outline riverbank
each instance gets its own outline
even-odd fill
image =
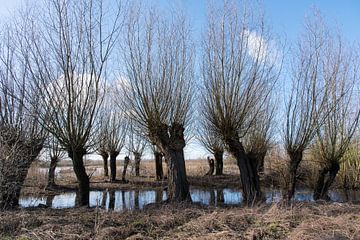
[[[86,161],[86,168],[87,172],[90,177],[90,186],[92,190],[120,189],[125,190],[162,189],[166,188],[166,180],[160,181],[156,181],[155,176],[155,165],[153,161],[142,161],[140,167],[140,177],[135,176],[133,166],[129,165],[126,178],[129,182],[125,183],[120,181],[114,182],[109,182],[109,178],[103,176],[104,171],[100,161]],[[222,188],[241,189],[239,170],[235,162],[229,161],[224,161],[224,175],[216,176],[204,176],[208,170],[207,160],[189,160],[185,162],[189,182],[191,187],[213,189]],[[32,193],[30,194],[39,193],[39,195],[50,194],[55,191],[56,193],[76,190],[77,186],[77,180],[71,166],[64,164],[57,168],[55,181],[60,187],[51,191],[46,190],[47,180],[47,169],[44,163],[36,163],[31,166],[22,191],[23,194]],[[265,173],[261,175],[261,185],[266,188],[282,189],[286,184],[287,178],[287,171],[286,162],[279,160],[266,162],[265,167]],[[305,162],[299,168],[297,188],[313,189],[318,171],[311,162]],[[123,161],[117,161],[117,178],[121,180],[121,173],[123,165]],[[333,185],[333,189],[343,188],[338,178]]]
[[[251,208],[243,207],[237,207],[221,208],[196,204],[154,204],[146,206],[144,210],[138,210],[118,212],[108,211],[96,208],[52,209],[21,209],[13,211],[0,212],[0,239],[145,239],[296,239],[306,240],[311,239],[360,239],[360,205],[344,203],[297,203],[290,207],[277,204],[273,205],[263,205]]]

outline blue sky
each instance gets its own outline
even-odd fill
[[[314,7],[321,11],[327,23],[340,28],[343,34],[345,39],[352,41],[360,41],[360,28],[358,24],[360,23],[360,0],[296,0],[263,0],[265,13],[270,24],[275,33],[285,37],[287,43],[294,43],[302,29],[302,25],[305,17]],[[207,7],[208,0],[143,0],[142,2],[158,4],[164,10],[173,9],[177,7],[183,8],[191,20],[195,39],[198,45],[201,32],[205,24]],[[32,2],[37,0],[0,0],[0,22],[3,17],[11,18],[11,12],[15,10],[19,5],[27,1]],[[198,145],[188,146],[186,153],[187,158],[205,157],[207,152],[200,150]],[[212,0],[216,2],[218,0]]]

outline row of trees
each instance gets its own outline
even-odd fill
[[[304,30],[295,48],[291,48],[289,74],[283,74],[285,56],[279,47],[280,42],[272,33],[262,12],[256,10],[258,6],[241,5],[234,1],[226,1],[219,6],[209,7],[207,24],[201,42],[200,81],[195,78],[195,48],[190,24],[184,15],[174,13],[170,18],[156,10],[98,0],[78,1],[50,0],[26,13],[3,27],[0,53],[1,115],[0,208],[15,206],[28,168],[45,145],[49,135],[72,160],[74,171],[79,183],[79,205],[89,205],[89,177],[86,172],[83,158],[85,154],[96,151],[104,158],[105,175],[108,171],[107,160],[110,155],[110,180],[116,181],[116,158],[124,146],[126,133],[130,129],[129,141],[135,158],[137,175],[141,155],[147,141],[154,147],[158,178],[162,178],[161,159],[166,158],[168,177],[168,198],[173,201],[191,201],[186,173],[184,151],[187,139],[191,134],[189,125],[198,126],[197,135],[206,148],[216,157],[216,173],[222,174],[222,157],[225,150],[235,157],[239,168],[244,198],[248,203],[262,199],[259,174],[264,168],[264,157],[278,133],[275,120],[280,112],[285,112],[285,122],[282,133],[284,146],[289,156],[289,183],[288,200],[294,196],[297,169],[308,146],[316,146],[323,164],[314,196],[323,199],[339,168],[339,162],[346,151],[357,128],[360,111],[355,92],[358,81],[358,59],[351,46],[330,30],[317,14],[306,22]],[[275,99],[279,78],[284,75],[287,80],[285,108]],[[113,71],[121,68],[121,77],[114,77]],[[193,110],[198,110],[200,116],[194,117]]]

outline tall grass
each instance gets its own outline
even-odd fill
[[[340,166],[340,170],[338,174],[341,183],[344,188],[351,189],[360,189],[360,152],[359,145],[357,144],[353,144],[345,154],[342,159]]]

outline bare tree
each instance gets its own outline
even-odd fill
[[[48,174],[48,181],[47,188],[53,188],[56,186],[55,179],[55,172],[58,162],[64,157],[65,153],[55,137],[51,135],[49,136],[48,136],[46,141],[45,144],[45,148],[47,151],[48,155],[50,159],[50,164]]]
[[[53,0],[46,2],[40,18],[36,18],[26,27],[29,34],[27,38],[27,46],[22,52],[27,58],[27,64],[35,81],[31,88],[39,94],[40,101],[32,103],[36,105],[40,103],[42,108],[38,111],[39,119],[43,127],[57,138],[59,142],[67,152],[73,163],[73,167],[79,184],[79,205],[89,205],[89,178],[84,167],[83,156],[88,153],[90,149],[94,147],[94,134],[98,127],[95,123],[104,94],[104,82],[102,76],[111,52],[118,36],[122,21],[120,4],[111,5],[112,11],[105,10],[105,1],[88,0],[75,1]]]
[[[351,50],[345,45],[340,36],[326,39],[330,42],[324,52],[324,62],[325,66],[322,70],[323,78],[328,82],[329,93],[324,106],[325,110],[328,114],[322,126],[317,131],[317,140],[315,144],[321,167],[314,192],[314,199],[328,199],[327,193],[335,178],[340,168],[341,161],[344,155],[349,148],[353,136],[358,126],[360,114],[360,109],[358,99],[359,95],[355,95],[355,90],[356,82],[359,77],[359,60]]]
[[[218,135],[211,130],[211,123],[207,122],[204,118],[201,122],[201,126],[198,134],[198,138],[202,145],[204,146],[207,151],[214,155],[215,159],[215,174],[218,175],[222,175],[223,173],[223,161],[224,145],[221,139]]]
[[[123,113],[119,111],[112,111],[110,114],[108,121],[109,121],[109,129],[107,137],[107,147],[109,152],[110,160],[110,165],[111,181],[115,181],[116,179],[116,159],[119,154],[124,146],[125,145],[125,141],[127,130],[127,124],[124,117],[124,113]]]
[[[14,27],[7,25],[1,35],[0,52],[0,209],[9,209],[17,207],[21,189],[25,180],[29,168],[31,164],[38,156],[43,146],[45,136],[43,129],[39,126],[36,113],[37,111],[36,106],[31,106],[26,96],[26,91],[32,79],[29,73],[29,70],[24,63],[24,58],[18,54],[19,43],[24,39],[17,35]],[[27,94],[31,95],[35,101],[39,98],[36,92],[28,92]]]
[[[241,139],[245,137],[259,115],[269,97],[275,82],[278,78],[281,67],[281,62],[278,51],[270,44],[274,41],[264,21],[263,16],[250,6],[239,7],[236,3],[225,1],[222,9],[213,7],[208,14],[208,25],[202,42],[203,50],[202,73],[204,89],[203,93],[204,116],[211,125],[210,129],[220,137],[226,145],[228,151],[237,159],[245,201],[249,203],[256,199],[261,198],[261,193],[258,176],[255,165],[247,156]]]
[[[102,158],[103,159],[104,177],[108,177],[109,175],[108,161],[109,155],[107,147],[107,137],[108,125],[107,112],[103,108],[100,113],[98,118],[100,122],[99,124],[99,128],[97,134],[97,138],[96,151]]]
[[[128,136],[128,151],[132,153],[134,157],[135,170],[135,174],[136,176],[140,176],[140,166],[141,158],[148,143],[147,137],[140,133],[135,130],[133,125],[130,120],[130,128]]]
[[[285,148],[290,158],[289,169],[289,178],[288,201],[293,197],[295,190],[297,170],[300,163],[302,161],[304,152],[315,137],[316,133],[324,122],[329,112],[328,101],[328,86],[327,77],[323,71],[328,67],[325,60],[327,49],[332,47],[328,40],[330,36],[320,16],[316,13],[313,19],[307,19],[305,26],[305,31],[298,44],[298,49],[294,56],[294,61],[292,75],[292,91],[286,106],[286,121],[284,135]]]
[[[188,25],[184,17],[174,17],[170,20],[165,19],[154,11],[150,11],[146,14],[140,14],[140,8],[134,8],[129,14],[127,26],[126,47],[124,45],[127,83],[129,87],[125,88],[126,100],[126,106],[129,116],[141,131],[146,133],[150,141],[155,144],[165,156],[169,163],[168,190],[168,196],[170,200],[177,201],[190,200],[189,185],[187,180],[183,150],[186,144],[184,136],[184,131],[190,117],[191,100],[193,93],[192,89],[193,71],[193,48]]]

